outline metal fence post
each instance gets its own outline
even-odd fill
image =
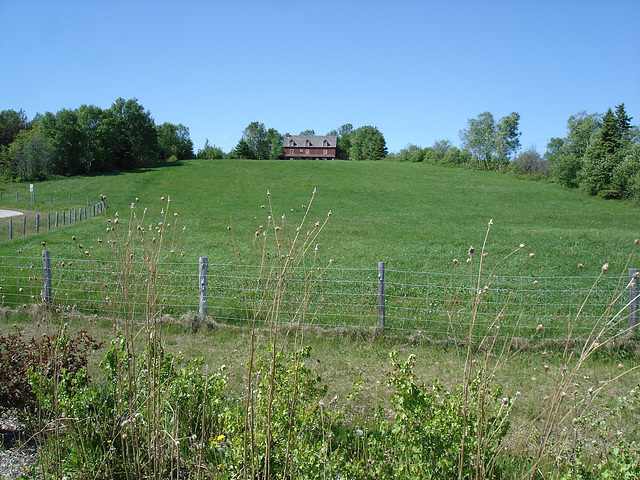
[[[207,316],[207,279],[208,261],[207,257],[200,257],[199,260],[199,314],[203,316]]]
[[[24,214],[23,219],[22,236],[25,236],[26,234],[26,214],[25,216]]]
[[[48,250],[42,250],[43,268],[43,276],[44,280],[43,289],[43,299],[47,307],[51,307],[52,295],[52,291],[51,287],[52,285],[51,272],[50,259],[50,255]]]
[[[629,289],[629,305],[628,326],[630,335],[636,335],[638,328],[638,312],[639,302],[638,297],[639,289],[638,284],[639,270],[636,268],[629,268],[629,275],[631,286]]]
[[[40,216],[38,213],[36,216],[36,233],[40,232],[39,231],[40,225]]]
[[[13,237],[13,226],[12,217],[9,217],[9,239],[12,239]]]
[[[385,273],[385,266],[384,262],[379,262],[378,265],[378,320],[379,322],[378,327],[381,332],[383,332],[385,328],[386,324],[385,307],[385,295],[384,291]]]

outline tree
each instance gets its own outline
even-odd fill
[[[481,162],[488,168],[495,151],[495,124],[493,115],[489,112],[485,112],[478,115],[477,119],[468,119],[467,128],[460,132],[460,137],[462,146],[467,149]]]
[[[496,123],[493,116],[490,112],[483,112],[475,119],[468,119],[467,128],[459,132],[460,136],[462,147],[469,150],[485,168],[489,169],[494,166],[500,168],[508,163],[510,159],[520,148],[519,138],[521,134],[518,129],[520,114],[513,112]]]
[[[315,131],[312,129],[309,129],[301,131],[299,135],[302,136],[315,136]]]
[[[262,160],[269,158],[270,146],[267,140],[267,132],[263,123],[260,123],[256,121],[249,124],[243,132],[242,140],[247,144],[250,153],[249,157],[238,157],[241,158],[252,158]]]
[[[531,147],[514,158],[514,159],[510,164],[510,170],[516,173],[525,175],[538,174],[544,176],[549,175],[549,168],[547,160],[540,155],[534,147]]]
[[[431,148],[436,151],[442,153],[443,155],[453,146],[452,142],[448,139],[443,139],[439,140],[436,140],[433,144]]]
[[[27,119],[26,115],[22,109],[18,111],[8,109],[0,112],[0,146],[8,147],[12,143],[19,132],[27,128]]]
[[[387,154],[387,149],[385,140],[382,134],[376,127],[370,126],[363,126],[351,132],[349,136],[351,145],[349,151],[349,160],[363,160],[374,161],[383,159]]]
[[[582,168],[578,176],[580,187],[591,195],[597,195],[607,198],[619,198],[624,195],[625,185],[621,180],[614,181],[613,177],[614,171],[622,163],[629,151],[631,140],[629,133],[631,128],[630,120],[625,111],[623,103],[617,107],[615,115],[610,108],[604,115],[601,128],[592,134],[591,138],[582,160]],[[626,165],[633,165],[628,161]]]
[[[254,158],[253,154],[247,142],[243,137],[238,143],[232,152],[230,152],[229,157],[236,159],[247,159]]]
[[[499,167],[505,166],[520,148],[520,138],[519,125],[520,115],[516,112],[512,112],[511,114],[500,119],[496,129],[496,158]]]
[[[422,148],[413,144],[409,143],[395,155],[397,161],[404,162],[422,162],[424,158],[425,153]]]
[[[12,180],[20,179],[25,181],[34,180],[42,180],[45,178],[49,168],[53,153],[49,140],[44,134],[41,125],[35,124],[33,128],[20,131],[9,146],[4,155],[5,171]]]
[[[269,128],[266,133],[266,142],[269,148],[269,152],[268,159],[275,159],[283,153],[283,136],[277,130],[273,128]]]
[[[110,126],[117,137],[117,146],[115,150],[117,154],[115,167],[124,170],[151,165],[156,161],[158,151],[158,135],[154,121],[149,111],[145,111],[135,98],[126,101],[122,98],[118,98],[109,109],[110,116],[113,120]]]
[[[83,153],[86,145],[83,131],[79,123],[77,110],[72,110],[64,109],[59,111],[54,115],[48,112],[42,117],[41,121],[43,130],[50,142],[53,150],[52,173],[63,175],[76,175],[84,173],[85,169]]]
[[[220,159],[224,158],[224,152],[218,147],[214,145],[210,145],[208,139],[206,139],[204,147],[198,151],[196,158],[201,159]]]
[[[193,142],[191,141],[188,128],[181,124],[176,125],[166,122],[157,127],[158,143],[158,155],[159,159],[165,161],[173,156],[179,160],[193,158]]]
[[[550,164],[552,178],[562,185],[574,188],[578,186],[579,182],[578,178],[583,165],[583,158],[593,134],[602,126],[602,114],[588,114],[584,111],[571,116],[567,122],[567,137],[563,139],[552,138],[548,144],[546,156]]]

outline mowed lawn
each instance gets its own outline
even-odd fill
[[[443,272],[450,271],[454,257],[463,261],[471,244],[480,252],[490,218],[495,221],[487,244],[488,262],[495,262],[524,242],[527,247],[498,273],[516,275],[529,260],[529,252],[536,256],[527,268],[527,274],[546,276],[579,275],[578,264],[584,264],[584,274],[597,275],[606,261],[615,275],[623,271],[640,231],[637,220],[640,208],[634,204],[589,197],[580,191],[566,189],[554,184],[521,180],[494,172],[473,171],[422,164],[381,162],[255,161],[233,160],[193,161],[135,172],[49,181],[34,184],[36,199],[33,209],[42,215],[99,201],[99,194],[108,196],[110,219],[118,212],[125,223],[136,198],[138,215],[146,206],[148,218],[156,221],[170,197],[169,211],[178,213],[178,225],[187,227],[180,246],[189,262],[206,255],[210,262],[232,263],[234,259],[228,227],[231,223],[242,258],[258,225],[265,223],[270,198],[275,219],[290,226],[300,223],[315,187],[318,191],[309,212],[308,225],[324,220],[330,210],[331,218],[320,238],[320,251],[342,268],[374,267],[383,260],[390,269]],[[14,240],[8,241],[8,219],[0,219],[0,255],[12,255],[19,249],[26,255],[39,256],[44,240],[54,256],[64,256],[78,251],[70,236],[74,235],[87,246],[105,236],[105,221],[93,219],[47,232],[41,219],[41,233],[21,237],[21,220],[14,220]],[[29,184],[4,184],[0,208],[29,209]]]

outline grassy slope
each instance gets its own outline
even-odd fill
[[[322,220],[330,209],[333,215],[323,236],[322,251],[343,267],[375,267],[379,260],[394,269],[448,271],[453,258],[465,259],[468,245],[481,246],[489,218],[495,219],[488,247],[491,257],[496,259],[522,242],[537,255],[529,273],[540,275],[572,275],[578,273],[577,264],[583,263],[587,274],[597,274],[602,264],[608,261],[617,274],[623,267],[639,232],[633,219],[638,213],[638,207],[619,202],[590,198],[578,191],[567,190],[556,185],[522,181],[498,173],[460,170],[429,165],[402,163],[247,161],[224,161],[189,161],[180,166],[169,166],[135,173],[59,180],[34,185],[38,200],[33,208],[43,212],[67,209],[70,194],[74,205],[86,205],[86,197],[96,202],[100,193],[108,196],[112,214],[118,211],[125,217],[132,201],[139,196],[141,206],[149,207],[149,215],[157,214],[161,207],[160,196],[171,196],[171,210],[177,211],[188,228],[183,247],[189,260],[194,261],[200,256],[208,256],[211,262],[231,262],[233,258],[227,228],[231,216],[240,245],[245,244],[266,213],[259,205],[267,203],[266,191],[270,190],[275,215],[287,214],[287,222],[298,222],[315,186],[319,191],[310,215],[311,220]],[[14,241],[7,242],[7,220],[0,222],[0,255],[10,254],[21,248],[27,254],[39,255],[41,240],[46,240],[49,248],[60,255],[67,249],[73,249],[69,237],[74,234],[86,244],[93,243],[105,230],[102,222],[86,222],[25,239],[18,238],[14,222]],[[5,185],[0,207],[29,209],[28,185]],[[519,261],[506,268],[513,274],[524,262]],[[15,203],[15,188],[21,189],[21,202]],[[50,193],[58,203],[49,204]]]

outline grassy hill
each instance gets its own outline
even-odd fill
[[[241,249],[248,245],[255,229],[266,217],[267,189],[271,194],[274,216],[286,215],[286,222],[298,223],[315,187],[318,192],[310,212],[310,221],[323,220],[331,210],[332,216],[321,238],[321,252],[343,267],[373,267],[381,260],[393,269],[448,271],[454,258],[464,259],[469,246],[481,247],[489,219],[495,220],[488,243],[490,259],[498,259],[522,243],[527,245],[525,253],[536,252],[529,272],[536,275],[578,275],[577,264],[583,263],[587,274],[598,274],[603,263],[608,262],[616,273],[623,269],[639,232],[635,220],[640,210],[636,205],[587,197],[583,193],[551,184],[524,181],[493,172],[469,171],[423,164],[376,162],[342,162],[238,161],[194,161],[117,175],[71,178],[35,184],[36,200],[33,209],[43,214],[96,202],[101,194],[108,195],[110,217],[118,211],[122,219],[128,218],[130,203],[139,197],[139,208],[147,207],[151,217],[167,204],[160,201],[160,196],[171,197],[170,209],[179,213],[180,222],[188,227],[181,246],[190,261],[206,255],[211,262],[233,262],[233,255],[227,227],[232,221]],[[42,240],[59,256],[74,251],[76,245],[68,240],[73,234],[86,244],[93,244],[104,232],[105,223],[95,219],[46,232],[22,238],[14,222],[14,240],[8,241],[8,220],[0,221],[0,255],[12,254],[18,249],[29,255],[39,256]],[[29,186],[25,184],[0,185],[4,192],[0,207],[29,210]],[[505,267],[509,269],[521,269],[525,256]]]

